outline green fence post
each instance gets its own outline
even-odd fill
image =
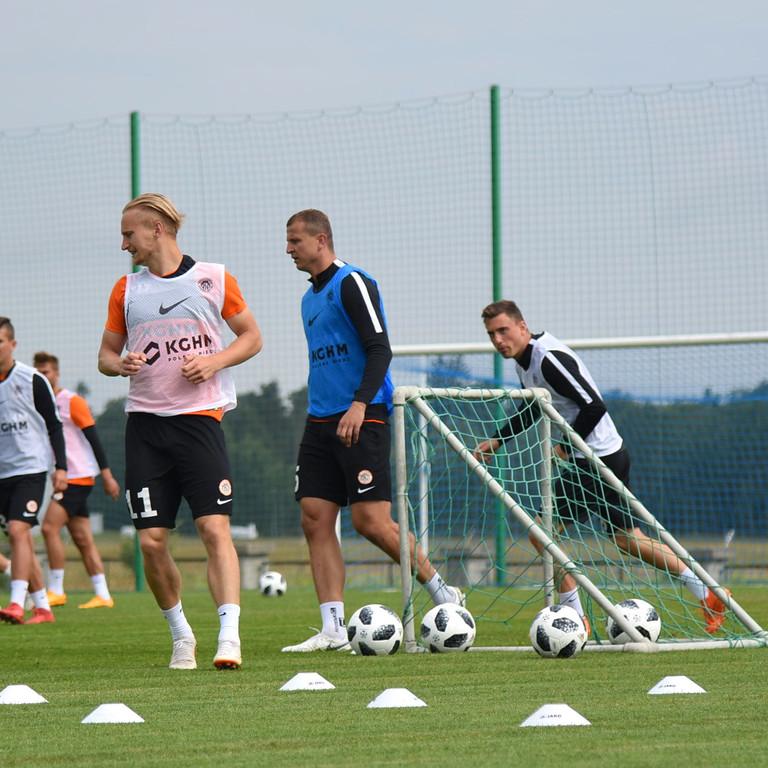
[[[140,195],[140,113],[136,111],[130,113],[131,170],[131,195],[132,199]],[[143,561],[137,532],[134,532],[134,564],[135,590],[142,593],[145,588],[144,578]]]

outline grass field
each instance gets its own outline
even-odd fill
[[[6,768],[21,766],[538,766],[752,766],[768,764],[768,667],[765,649],[636,654],[586,653],[573,660],[544,660],[530,653],[399,654],[389,657],[358,657],[339,653],[281,654],[281,646],[305,639],[319,619],[312,589],[291,587],[283,599],[268,599],[255,592],[244,592],[241,631],[244,649],[243,670],[217,673],[212,666],[219,623],[206,591],[189,591],[184,598],[185,609],[198,636],[200,669],[193,671],[168,671],[171,635],[150,594],[118,593],[114,610],[77,611],[80,595],[70,593],[69,606],[57,609],[57,623],[30,627],[0,625],[0,686],[27,684],[47,699],[47,704],[0,705],[0,728],[3,736],[1,764]],[[519,727],[521,722],[546,703],[566,703],[591,722],[589,727]],[[122,702],[146,720],[137,724],[80,724],[100,704]],[[366,705],[386,688],[407,688],[428,704],[421,708],[368,709]],[[647,691],[666,675],[686,675],[707,690],[707,694],[647,695]],[[480,624],[478,645],[518,644],[528,628]],[[741,588],[736,597],[762,626],[768,625],[768,598],[762,589]],[[317,672],[336,686],[335,690],[279,691],[297,672]],[[350,590],[347,594],[347,615],[364,603],[380,602],[399,609],[397,593]]]

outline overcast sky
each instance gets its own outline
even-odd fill
[[[23,4],[5,0],[0,39],[0,131],[74,122],[138,111],[155,114],[265,114],[407,101],[500,85],[505,88],[573,88],[677,83],[767,74],[768,3],[763,0],[647,0],[641,3],[624,0],[391,0],[382,4],[357,0],[285,0],[276,3],[253,0],[186,1],[142,0],[119,4],[100,0],[37,0]]]

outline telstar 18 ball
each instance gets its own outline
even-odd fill
[[[262,574],[259,579],[259,588],[263,596],[272,597],[280,597],[284,595],[287,589],[287,584],[285,578],[279,573],[275,571],[269,571]]]
[[[635,627],[642,637],[651,642],[657,642],[661,629],[661,622],[659,614],[653,606],[642,599],[632,598],[619,603],[615,606],[627,620]],[[608,616],[606,623],[606,632],[611,643],[616,644],[622,644],[630,642],[630,638],[622,628],[612,617]]]
[[[347,623],[347,634],[349,642],[357,655],[369,656],[394,654],[400,647],[403,636],[403,628],[401,620],[397,613],[382,604],[370,604],[362,607],[355,612]]]
[[[433,653],[438,653],[466,651],[472,646],[476,635],[476,626],[473,617],[466,609],[459,605],[450,603],[435,606],[424,616],[421,626],[421,641],[425,648]]]
[[[575,609],[561,605],[553,605],[545,608],[537,614],[532,623],[529,635],[532,646],[540,656],[547,658],[571,658],[580,654],[587,642],[587,631],[581,618]]]

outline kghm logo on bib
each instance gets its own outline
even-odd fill
[[[363,470],[358,473],[357,479],[360,485],[369,485],[373,480],[373,475],[371,471],[367,470]]]

